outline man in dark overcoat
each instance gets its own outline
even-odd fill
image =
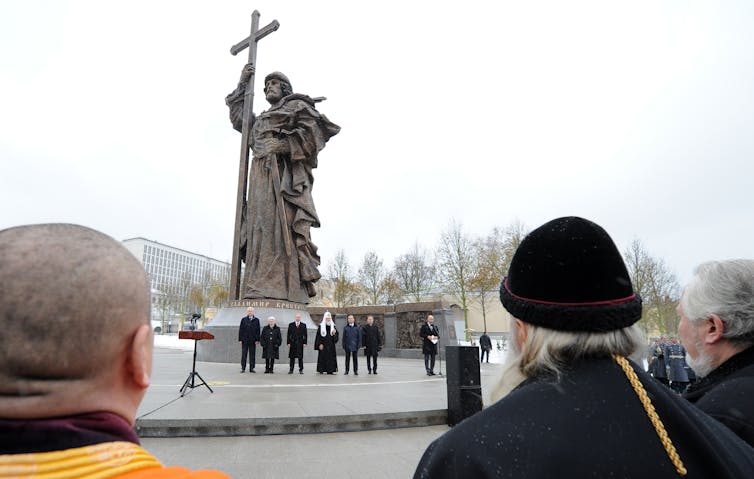
[[[266,366],[265,373],[272,374],[274,369],[274,361],[279,358],[279,348],[282,343],[282,336],[279,328],[276,324],[276,320],[272,315],[268,319],[268,324],[261,330],[261,337],[262,355],[266,362]]]
[[[435,358],[438,352],[439,332],[438,328],[434,324],[434,319],[433,315],[428,315],[427,320],[420,329],[420,336],[423,340],[423,344],[422,348],[424,356],[425,369],[428,376],[435,376],[434,370]]]
[[[670,387],[679,394],[682,394],[686,389],[689,383],[688,375],[685,368],[686,364],[685,357],[686,351],[676,338],[671,338],[670,342],[665,345],[664,352],[665,359],[668,375],[668,379],[670,382]]]
[[[641,298],[634,290],[620,252],[604,229],[583,218],[569,217],[551,221],[527,234],[518,247],[500,289],[501,302],[510,314],[511,351],[492,399],[502,398],[452,428],[429,446],[415,472],[415,478],[504,477],[524,479],[606,477],[670,479],[750,478],[754,467],[754,450],[735,434],[656,381],[628,357],[645,348],[642,330],[636,323],[641,317]]]
[[[694,278],[686,287],[677,310],[681,318],[678,329],[679,335],[687,351],[686,357],[689,365],[696,374],[697,380],[686,389],[685,397],[703,411],[727,426],[740,437],[754,447],[754,260],[739,259],[704,263],[697,267]]]
[[[241,373],[245,372],[248,357],[250,373],[255,373],[256,346],[260,340],[260,321],[254,314],[254,308],[250,306],[247,310],[247,315],[242,318],[240,323],[239,330],[238,339],[242,346],[241,361]]]
[[[362,336],[361,328],[355,323],[355,319],[353,315],[348,315],[347,319],[347,323],[343,330],[343,336],[342,343],[345,354],[345,375],[349,375],[351,358],[353,361],[353,365],[354,375],[358,375],[358,351],[362,344]]]
[[[290,360],[290,365],[289,374],[293,374],[294,369],[295,359],[298,357],[299,373],[303,375],[303,365],[304,345],[306,345],[308,340],[307,335],[307,327],[301,320],[301,313],[296,313],[294,322],[292,322],[288,325],[287,336],[287,344],[289,347],[289,351],[288,355]]]
[[[665,347],[667,343],[666,339],[663,337],[658,340],[653,346],[652,350],[652,354],[649,360],[648,367],[648,373],[659,382],[666,386],[669,386],[665,357]]]
[[[369,374],[377,374],[377,357],[381,347],[381,336],[378,326],[374,324],[374,318],[370,314],[367,318],[367,324],[362,327],[362,345],[364,349]]]
[[[483,361],[486,353],[487,363],[489,363],[489,354],[492,349],[492,344],[491,339],[485,330],[482,336],[480,337],[479,342],[481,351],[480,356],[480,365]]]

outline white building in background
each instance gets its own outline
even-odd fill
[[[165,295],[170,291],[185,295],[188,289],[195,285],[201,285],[207,287],[212,284],[219,283],[228,286],[229,282],[231,265],[228,263],[143,238],[138,237],[122,240],[123,244],[135,257],[141,261],[149,277],[153,294],[153,305],[156,300],[155,296]]]

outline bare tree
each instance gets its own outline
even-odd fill
[[[460,301],[463,312],[467,341],[469,337],[468,324],[468,302],[473,280],[477,274],[477,264],[473,248],[473,240],[463,232],[462,224],[452,219],[448,226],[441,234],[441,239],[437,251],[438,265],[441,281],[447,292],[453,295]]]
[[[502,280],[507,274],[512,257],[521,242],[527,233],[525,226],[519,221],[515,221],[504,228],[495,227],[488,235],[475,241],[472,248],[474,257],[476,275],[472,278],[471,285],[472,297],[476,299],[480,305],[485,329],[487,329],[486,316],[488,300],[498,297],[498,293]]]
[[[394,274],[392,272],[387,274],[382,283],[381,289],[385,304],[395,304],[401,301],[404,295],[403,291]]]
[[[369,251],[365,255],[358,273],[360,283],[366,294],[367,300],[367,304],[374,305],[379,304],[381,298],[383,293],[384,281],[387,275],[382,259],[373,251]]]
[[[643,308],[642,321],[647,332],[653,331],[663,335],[677,333],[678,319],[674,309],[679,297],[679,283],[674,273],[670,271],[662,259],[652,257],[647,251],[640,240],[634,239],[624,253],[624,258],[635,290],[641,295],[643,302]]]
[[[221,307],[224,302],[228,300],[229,296],[229,291],[227,285],[223,282],[215,282],[209,287],[208,298],[208,303],[215,307]]]
[[[336,307],[341,307],[356,304],[359,290],[358,285],[354,282],[349,263],[344,251],[342,249],[337,252],[335,257],[328,267],[328,279],[333,282],[333,301]]]
[[[428,257],[426,250],[419,246],[418,241],[409,252],[398,257],[395,262],[393,270],[394,279],[400,287],[404,295],[414,301],[419,302],[426,298],[435,284],[435,273],[434,266]]]

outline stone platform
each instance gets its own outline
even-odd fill
[[[192,351],[155,348],[152,383],[138,411],[136,426],[139,436],[146,437],[233,436],[356,431],[446,424],[447,417],[446,381],[444,376],[427,377],[421,360],[390,358],[378,358],[378,375],[367,375],[364,358],[360,357],[359,376],[343,374],[343,357],[338,360],[340,371],[337,375],[318,375],[312,364],[305,364],[304,374],[289,374],[287,357],[275,365],[275,374],[263,374],[265,363],[258,364],[256,373],[240,373],[240,365],[197,361],[197,370],[213,389],[213,394],[204,386],[191,390],[182,398],[179,389],[191,370]],[[489,403],[489,390],[500,372],[500,365],[484,364],[481,371],[483,398]]]

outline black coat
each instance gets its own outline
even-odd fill
[[[684,396],[700,409],[722,423],[754,447],[754,347],[750,347],[744,351],[733,356],[705,377],[689,386]]]
[[[551,376],[527,380],[505,397],[488,408],[461,422],[430,445],[415,472],[415,478],[497,477],[528,478],[674,478],[679,477],[642,405],[624,372],[611,357],[579,361],[564,372],[559,381]],[[719,423],[707,416],[669,389],[651,378],[635,364],[631,363],[653,404],[688,473],[684,479],[709,478],[750,478],[754,469],[754,450]]]
[[[479,340],[480,346],[484,351],[488,351],[492,350],[492,344],[491,339],[486,333],[481,336]]]
[[[430,327],[429,323],[425,322],[420,329],[420,337],[423,338],[423,345],[422,349],[424,354],[437,355],[439,340],[437,344],[432,343],[428,336],[437,336],[439,339],[439,332],[438,328],[434,324]]]
[[[255,315],[251,320],[248,316],[244,316],[241,320],[239,329],[238,340],[244,342],[253,342],[260,341],[260,321]]]
[[[358,325],[354,324],[353,326],[346,324],[343,331],[342,344],[345,352],[357,352],[362,345],[362,333],[361,329]]]
[[[362,327],[362,345],[365,349],[365,355],[370,356],[377,356],[377,355],[381,348],[381,338],[378,326],[375,324],[369,325],[367,324]]]
[[[318,327],[314,337],[316,337],[314,347],[318,351],[317,372],[326,373],[338,372],[337,365],[335,344],[337,343],[339,334],[336,329],[335,335],[331,335],[331,330],[330,326],[326,326],[326,334],[323,338]],[[324,346],[323,350],[319,350],[320,344]]]
[[[303,358],[303,354],[304,345],[306,345],[308,340],[307,335],[307,327],[302,321],[297,328],[295,321],[288,324],[287,335],[287,343],[289,347],[289,351],[288,358]]]
[[[262,347],[262,358],[270,358],[279,359],[279,348],[282,343],[282,337],[279,326],[275,325],[272,329],[268,324],[262,330],[260,343]]]
[[[667,379],[667,375],[664,352],[664,343],[657,343],[654,347],[653,353],[648,365],[648,372],[654,377],[660,379]]]
[[[678,343],[669,343],[664,348],[664,356],[669,380],[675,382],[688,382],[689,380],[685,367],[686,365],[685,357],[686,351],[682,345]]]

